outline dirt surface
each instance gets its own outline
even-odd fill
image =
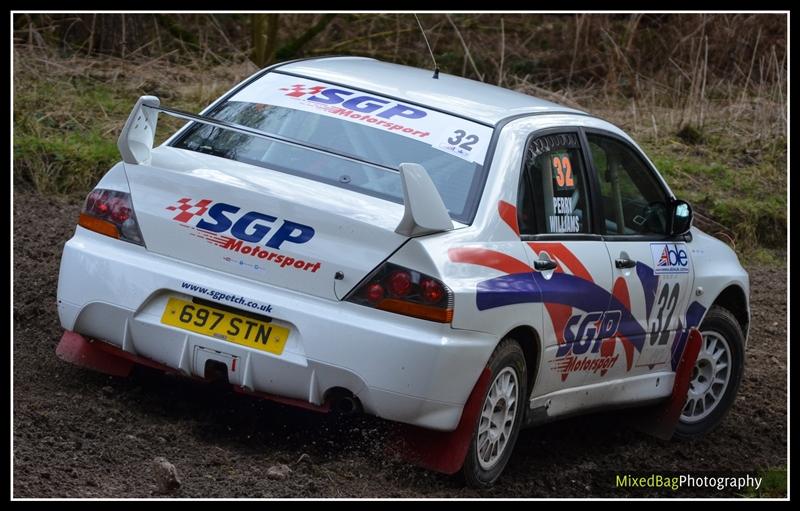
[[[655,495],[664,496],[725,496],[713,489],[639,492],[614,488],[614,474],[678,471],[702,475],[710,471],[754,473],[760,469],[786,466],[786,267],[750,267],[753,315],[744,381],[733,409],[713,435],[693,443],[659,441],[632,429],[614,413],[596,414],[523,431],[506,471],[496,486],[483,492],[465,488],[458,477],[436,474],[405,464],[386,452],[385,444],[394,426],[378,418],[326,415],[250,398],[206,384],[142,369],[125,380],[77,368],[59,360],[54,353],[61,334],[55,303],[60,256],[64,242],[72,235],[82,198],[51,199],[18,192],[14,198],[14,290],[13,423],[14,497],[158,497],[155,458],[162,457],[175,466],[182,486],[169,496],[184,497],[535,497]]]

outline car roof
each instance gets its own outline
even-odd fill
[[[363,57],[328,57],[296,61],[278,66],[274,71],[293,74],[359,89],[430,107],[493,126],[506,118],[523,114],[554,113],[584,113],[577,110],[531,96],[474,80],[441,73],[438,79],[432,79],[433,70],[410,67]]]

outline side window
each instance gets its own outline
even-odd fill
[[[590,229],[587,196],[584,175],[584,167],[578,135],[574,133],[544,135],[530,140],[526,149],[523,170],[521,178],[518,203],[520,234],[581,233],[589,233]]]
[[[666,199],[663,190],[654,177],[651,170],[632,148],[613,138],[587,132],[589,147],[597,174],[601,195],[600,199],[605,221],[606,234],[619,235],[665,234],[667,230],[667,212]]]

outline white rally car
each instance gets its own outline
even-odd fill
[[[448,449],[447,473],[462,468],[468,484],[491,485],[506,465],[521,428],[599,408],[672,404],[676,436],[693,437],[714,428],[731,406],[741,380],[749,318],[749,279],[731,248],[693,227],[690,205],[676,198],[637,144],[618,127],[585,113],[480,82],[364,58],[342,57],[295,61],[263,69],[196,115],[165,108],[153,96],[140,97],[119,138],[122,161],[109,170],[86,199],[75,234],[64,246],[58,289],[58,310],[65,333],[56,352],[64,359],[113,374],[126,374],[136,362],[191,376],[226,380],[235,390],[311,408],[359,410],[431,432],[430,446]],[[160,146],[152,147],[159,111],[191,121]]]

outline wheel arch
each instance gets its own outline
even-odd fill
[[[541,355],[541,338],[535,328],[530,325],[519,325],[514,328],[504,335],[501,339],[512,338],[518,341],[523,351],[527,368],[527,387],[529,396],[532,393],[534,384],[539,370],[539,366]]]
[[[718,296],[713,300],[712,306],[717,305],[730,311],[734,316],[739,324],[746,339],[747,339],[750,317],[747,298],[744,289],[740,286],[736,284],[730,284],[720,292]]]

